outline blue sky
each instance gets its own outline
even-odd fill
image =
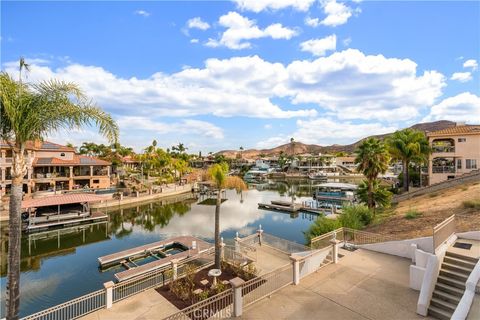
[[[155,2],[127,1],[44,2],[6,1],[1,2],[1,55],[2,69],[15,75],[18,58],[23,55],[32,66],[27,80],[33,82],[53,77],[78,83],[88,95],[115,117],[121,127],[121,143],[140,149],[155,139],[165,148],[182,141],[194,152],[227,149],[271,147],[288,141],[292,137],[299,141],[324,145],[351,143],[367,135],[385,133],[420,122],[444,119],[480,123],[480,90],[478,68],[480,48],[480,3],[476,1],[416,1],[262,0],[238,0],[234,1]],[[49,138],[58,142],[103,141],[92,127],[76,132],[57,132]]]

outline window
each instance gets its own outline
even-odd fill
[[[457,159],[457,169],[462,169],[462,160],[461,159]]]
[[[65,155],[65,153],[61,153],[60,156],[64,157]]]
[[[458,138],[458,142],[466,142],[466,138]]]
[[[95,184],[98,184],[100,182],[98,181],[100,180],[97,179],[93,180],[94,185]]]
[[[477,169],[477,164],[476,159],[466,159],[466,169]]]

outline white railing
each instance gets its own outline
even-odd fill
[[[433,246],[434,254],[436,249],[445,242],[449,237],[455,233],[456,229],[455,215],[452,215],[433,228]]]
[[[233,313],[233,293],[232,289],[228,289],[220,293],[190,306],[163,319],[168,320],[175,320],[182,319],[189,320],[193,319],[197,320],[212,319],[223,319],[232,317]]]
[[[310,248],[298,243],[297,243],[280,238],[267,233],[263,233],[262,236],[262,244],[266,244],[279,250],[289,254],[296,252],[306,251],[310,250]]]
[[[71,319],[75,319],[97,310],[105,307],[105,290],[99,290],[80,297],[64,303],[41,311],[23,318],[21,320],[42,320]]]
[[[303,258],[300,263],[299,270],[299,275],[300,279],[301,279],[310,274],[317,271],[321,268],[332,263],[333,261],[333,247],[331,243],[330,246],[325,248],[314,251],[308,255]]]
[[[332,231],[313,238],[310,241],[310,247],[313,249],[318,249],[325,248],[331,246],[330,240],[335,239],[343,241],[344,239],[344,232],[343,227]]]
[[[293,283],[292,276],[293,272],[292,268],[292,264],[290,263],[269,273],[256,278],[250,280],[246,282],[242,285],[242,290],[243,302],[245,307],[252,304],[261,299],[268,296],[284,287]]]
[[[138,276],[138,277],[115,284],[113,288],[113,302],[121,300],[133,295],[149,289],[159,287],[169,283],[173,274],[171,266],[167,266],[160,268]],[[177,277],[179,278],[184,276],[184,266],[188,263],[196,263],[196,271],[206,268],[213,265],[213,258],[214,250],[211,249],[204,253],[204,258],[192,257],[182,260],[177,268]]]

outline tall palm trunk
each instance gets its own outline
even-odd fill
[[[374,206],[373,193],[373,180],[368,179],[368,206],[370,209],[374,209],[375,204]]]
[[[403,162],[403,190],[406,192],[410,191],[409,190],[409,172],[408,168],[409,166],[409,162],[405,160]]]
[[[23,146],[20,152],[14,154],[14,159],[12,169],[12,180],[9,213],[9,231],[7,285],[6,289],[7,293],[6,299],[7,309],[6,319],[11,320],[18,319],[20,296],[20,282],[21,226],[21,209],[23,182],[23,178],[26,172]]]
[[[216,201],[215,216],[215,268],[220,270],[221,266],[221,258],[220,237],[220,217],[221,195],[221,190],[219,187]]]

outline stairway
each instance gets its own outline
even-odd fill
[[[465,284],[469,276],[478,260],[474,258],[461,255],[447,251],[444,258],[430,304],[428,311],[428,315],[438,319],[446,320],[450,319],[465,291]]]

